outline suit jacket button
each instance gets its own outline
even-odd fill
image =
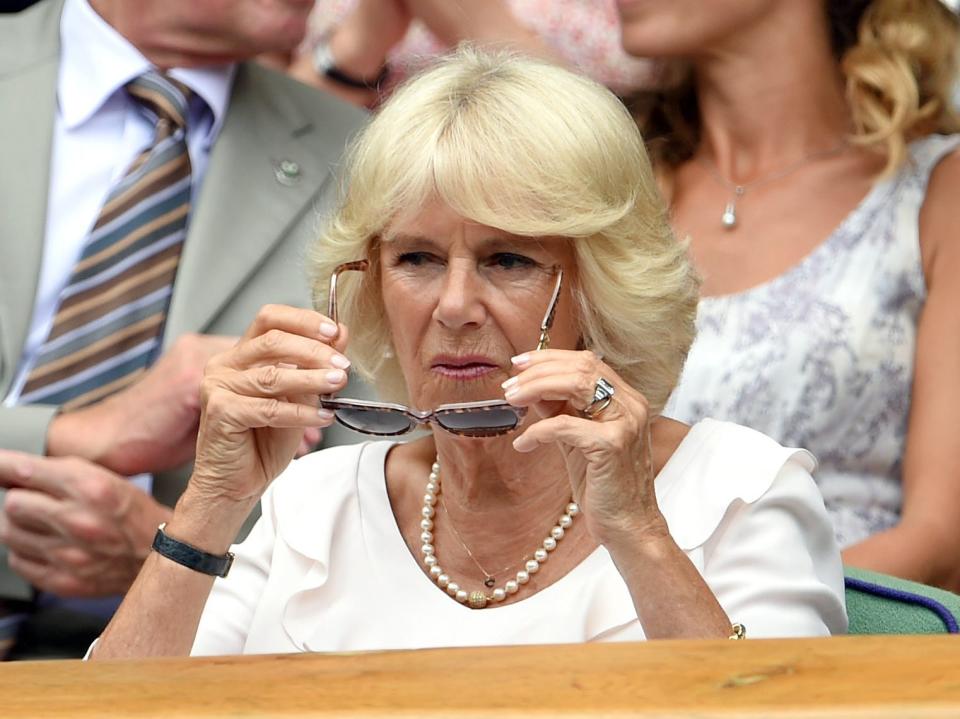
[[[301,170],[299,164],[291,160],[281,160],[278,164],[275,170],[275,178],[280,184],[287,185],[292,185],[300,181]]]

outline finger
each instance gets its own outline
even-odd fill
[[[520,370],[548,362],[562,360],[569,361],[574,360],[593,365],[603,364],[600,356],[589,350],[569,350],[545,349],[526,352],[511,358],[511,363]]]
[[[299,458],[313,451],[319,443],[322,437],[322,430],[318,427],[309,427],[304,430],[302,439],[295,456]],[[315,394],[310,395],[302,395],[290,397],[290,401],[319,408],[319,396]]]
[[[309,369],[328,368],[337,368],[345,370],[350,366],[349,359],[329,344],[320,339],[307,338],[275,328],[267,331],[263,334],[240,343],[233,351],[221,356],[220,363],[238,369],[267,365],[283,365]]]
[[[262,307],[242,338],[248,340],[264,334],[273,329],[277,329],[292,334],[311,339],[318,339],[330,344],[344,343],[343,347],[338,347],[341,351],[345,347],[346,329],[342,324],[338,325],[321,313],[308,309],[276,304],[272,304]]]
[[[114,562],[116,557],[122,556],[122,553],[95,553],[85,548],[74,546],[63,546],[52,549],[48,563],[52,566],[63,569],[79,579],[88,578],[95,578],[97,574],[104,572],[104,562]]]
[[[4,505],[4,514],[10,523],[32,532],[62,537],[63,533],[56,518],[61,514],[63,505],[62,501],[42,492],[25,489],[13,489],[7,493]]]
[[[45,562],[24,557],[12,551],[8,556],[8,562],[11,569],[37,588],[62,596],[84,596],[91,594],[91,588],[88,583],[81,580],[65,570]]]
[[[294,456],[298,458],[302,457],[311,452],[311,445],[302,439],[299,445]]]
[[[317,446],[321,439],[323,434],[321,429],[312,427],[306,429],[304,432],[304,436],[303,441],[305,445],[311,449]]]
[[[62,464],[54,459],[26,453],[0,449],[0,487],[12,488],[19,487],[43,491],[57,497],[67,496],[65,488],[68,477]]]
[[[63,541],[58,537],[48,533],[38,533],[25,528],[13,522],[4,515],[0,515],[0,543],[4,544],[10,550],[32,559],[43,560],[50,555],[52,549]]]
[[[615,440],[621,434],[612,423],[599,423],[588,419],[565,415],[559,415],[554,417],[538,421],[529,427],[513,441],[513,447],[519,452],[529,452],[545,445],[559,443],[582,451],[601,450],[622,451],[622,443]]]
[[[313,405],[286,401],[282,399],[250,397],[233,394],[225,389],[212,394],[207,405],[207,414],[209,419],[222,421],[237,431],[244,431],[248,429],[269,427],[278,428],[290,428],[325,427],[330,425],[334,418],[333,412],[325,409],[318,409]]]
[[[254,397],[272,397],[283,398],[296,397],[298,402],[306,404],[316,404],[318,395],[339,392],[347,383],[347,374],[344,369],[330,368],[312,370],[308,369],[288,369],[271,364],[222,375],[218,378],[218,385],[240,395]]]
[[[577,410],[582,411],[593,401],[594,383],[584,373],[567,371],[562,373],[555,372],[532,378],[526,376],[508,387],[504,396],[509,403],[515,406],[526,406],[543,401],[565,401]]]
[[[580,373],[584,376],[584,381],[589,381],[591,388],[599,377],[603,377],[617,386],[623,384],[616,372],[600,360],[597,355],[588,351],[544,350],[519,356],[525,360],[517,362],[518,357],[512,358],[517,373],[502,384],[505,390],[513,385],[551,374]]]

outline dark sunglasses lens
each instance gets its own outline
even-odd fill
[[[438,412],[436,417],[438,424],[450,431],[462,435],[479,437],[503,434],[516,428],[518,421],[518,416],[515,410],[511,408],[492,408],[481,410],[448,410]]]
[[[363,433],[387,436],[401,434],[410,430],[412,426],[411,420],[400,412],[386,409],[348,408],[340,408],[335,410],[335,416],[341,423],[349,428]]]

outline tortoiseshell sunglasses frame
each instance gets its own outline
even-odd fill
[[[400,404],[354,399],[339,399],[332,395],[321,395],[320,403],[323,408],[333,410],[338,422],[351,430],[376,436],[396,436],[411,432],[420,425],[433,423],[446,431],[459,436],[474,437],[489,437],[507,434],[519,425],[526,413],[526,407],[516,407],[501,399],[470,402],[442,404],[432,411],[415,410]],[[393,432],[379,432],[356,427],[346,422],[337,414],[336,410],[352,410],[390,413],[394,415],[401,415],[408,420],[408,425],[403,429]],[[510,427],[478,427],[470,429],[456,429],[446,426],[442,420],[445,415],[473,412],[486,413],[494,411],[509,411],[516,419]],[[334,323],[338,323],[337,281],[341,273],[348,271],[366,271],[369,267],[369,260],[358,260],[338,265],[331,274],[328,299],[328,316]],[[553,323],[562,287],[563,273],[562,268],[556,267],[557,280],[546,312],[540,325],[540,335],[536,349],[541,350],[549,347],[549,332]]]

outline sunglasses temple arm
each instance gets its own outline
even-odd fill
[[[331,274],[329,286],[328,301],[328,309],[327,314],[329,319],[336,325],[338,325],[338,312],[336,295],[338,272],[335,272]]]
[[[538,350],[548,349],[550,340],[549,335],[549,331],[553,323],[562,286],[563,276],[563,270],[558,268],[557,281],[546,312],[540,327],[540,335],[537,347]]]
[[[536,349],[538,351],[546,349],[549,347],[549,340],[550,342],[549,334],[547,329],[541,329],[541,333]]]

